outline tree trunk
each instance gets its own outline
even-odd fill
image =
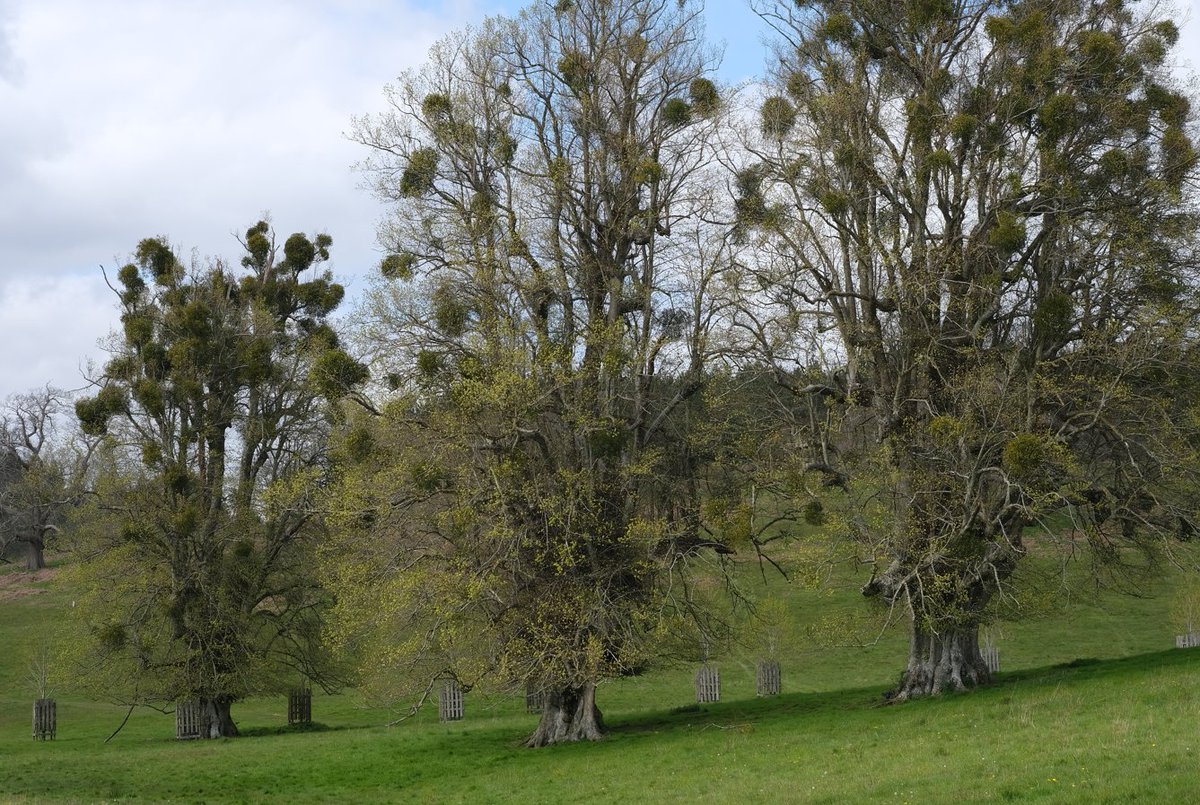
[[[201,705],[203,712],[203,721],[205,728],[204,738],[238,737],[239,732],[231,716],[232,698],[227,696],[219,696],[212,699],[201,699]]]
[[[44,542],[40,539],[31,539],[27,541],[27,551],[26,568],[29,572],[44,569],[46,566],[44,555]]]
[[[990,675],[980,651],[978,641],[979,625],[974,623],[944,628],[936,633],[923,626],[914,618],[910,635],[910,654],[908,666],[897,687],[884,696],[890,702],[900,702],[921,697],[934,696],[947,692],[967,690],[990,681]]]
[[[587,682],[584,686],[546,692],[541,719],[537,728],[525,743],[526,747],[535,748],[554,744],[586,740],[597,741],[604,738],[604,727],[601,714],[595,703],[595,685]]]

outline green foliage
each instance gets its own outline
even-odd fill
[[[516,155],[518,147],[517,140],[506,132],[501,131],[496,134],[493,145],[493,153],[498,162],[502,165],[507,166],[511,166]]]
[[[182,266],[178,261],[168,245],[161,238],[143,239],[138,245],[136,252],[136,258],[142,269],[148,272],[158,285],[167,285],[176,279],[182,271]]]
[[[449,97],[440,93],[433,93],[426,96],[421,104],[422,114],[431,125],[441,125],[449,122],[452,114],[452,106]]]
[[[802,515],[805,522],[812,526],[817,527],[823,526],[826,522],[826,517],[824,507],[819,500],[810,500],[803,506]]]
[[[301,233],[293,233],[284,243],[284,259],[282,263],[283,268],[294,273],[299,273],[311,267],[317,256],[317,246]]]
[[[666,123],[673,126],[683,126],[688,124],[691,120],[692,107],[684,100],[680,98],[672,98],[667,101],[663,109],[663,118]]]
[[[124,411],[126,404],[125,396],[121,388],[115,385],[107,385],[102,387],[98,394],[91,398],[82,398],[76,401],[75,406],[76,415],[79,420],[81,428],[86,435],[97,436],[106,434],[109,419]]]
[[[943,446],[953,445],[967,433],[967,424],[961,420],[951,416],[940,415],[931,419],[927,426],[930,436],[935,444]]]
[[[1093,30],[1082,34],[1079,45],[1082,57],[1086,60],[1088,67],[1102,73],[1109,73],[1115,69],[1121,56],[1121,46],[1109,32]]]
[[[459,337],[466,332],[469,314],[469,309],[463,300],[458,290],[451,285],[446,284],[438,287],[434,292],[431,299],[434,321],[439,331],[451,338]]]
[[[914,25],[918,27],[934,27],[952,21],[955,13],[954,3],[949,0],[907,0],[908,13]]]
[[[437,352],[432,350],[422,350],[418,353],[417,360],[417,370],[420,375],[427,379],[432,378],[442,370],[443,366],[443,356]]]
[[[136,347],[144,347],[150,342],[154,335],[154,322],[150,317],[142,313],[135,313],[131,312],[122,315],[122,321],[125,338],[132,345]]]
[[[639,162],[635,169],[634,178],[640,184],[654,184],[661,180],[663,175],[663,168],[662,164],[651,158],[646,158]]]
[[[785,98],[781,96],[773,96],[768,98],[763,102],[760,114],[761,128],[764,136],[776,138],[781,138],[787,135],[795,125],[797,114],[795,107]]]
[[[1026,228],[1023,222],[1014,214],[1008,211],[999,211],[996,217],[996,222],[988,236],[989,244],[1003,256],[1007,257],[1023,248],[1026,242]]]
[[[351,428],[344,438],[343,447],[351,461],[358,462],[367,460],[371,455],[375,446],[371,429],[360,423]]]
[[[1063,338],[1068,334],[1075,320],[1075,312],[1074,305],[1069,295],[1059,290],[1052,290],[1040,300],[1034,313],[1034,325],[1039,335],[1053,341]]]
[[[366,366],[357,361],[341,349],[328,349],[315,360],[310,375],[310,379],[317,393],[331,400],[340,399],[369,378],[369,371]]]
[[[756,168],[746,168],[735,174],[735,212],[739,226],[744,227],[754,226],[768,228],[774,219],[776,212],[768,205],[764,195],[763,186],[765,177],[762,171]]]
[[[720,106],[720,97],[716,86],[710,79],[700,77],[692,80],[689,85],[689,95],[693,110],[702,117],[710,117],[718,111]]]
[[[418,148],[411,153],[401,178],[399,187],[401,195],[408,197],[418,197],[429,193],[433,188],[437,173],[439,157],[436,151],[430,148]]]
[[[1188,177],[1193,176],[1200,161],[1196,148],[1184,132],[1181,126],[1170,126],[1164,134],[1162,144],[1162,160],[1164,179],[1168,186],[1177,190],[1181,188]]]
[[[379,269],[382,276],[388,279],[408,280],[412,278],[414,266],[416,262],[415,256],[410,253],[389,254],[381,261]]]
[[[838,190],[831,188],[827,188],[818,196],[818,202],[824,210],[832,216],[837,217],[845,215],[850,206],[850,199],[846,194]]]
[[[1061,93],[1052,96],[1043,102],[1038,113],[1040,124],[1047,139],[1052,143],[1071,133],[1076,130],[1078,121],[1076,114],[1076,99],[1070,93]]]
[[[243,266],[249,268],[261,268],[266,265],[271,256],[273,245],[270,235],[270,228],[268,223],[264,221],[258,221],[255,225],[247,230],[244,243],[247,253],[242,259]]]
[[[557,70],[562,80],[575,94],[580,95],[587,91],[592,81],[591,66],[589,59],[585,54],[578,51],[569,50],[564,52],[557,62]]]
[[[841,12],[835,12],[828,15],[823,22],[819,34],[825,39],[831,42],[847,46],[853,42],[856,32],[854,23],[850,16]]]
[[[1068,463],[1069,458],[1062,445],[1046,434],[1021,433],[1016,435],[1005,444],[1002,454],[1002,465],[1007,473],[1015,480],[1032,488],[1036,488],[1052,482],[1054,473],[1061,473]]]
[[[969,140],[975,133],[978,128],[979,122],[978,118],[973,115],[966,113],[960,113],[953,116],[950,120],[948,126],[948,131],[955,137],[961,140]]]
[[[312,579],[312,490],[318,485],[323,422],[317,392],[338,398],[366,378],[366,370],[337,348],[338,337],[326,320],[345,293],[326,273],[303,282],[298,276],[329,257],[330,237],[292,234],[277,253],[269,226],[260,221],[245,233],[244,277],[234,278],[222,264],[185,271],[160,239],[141,242],[138,263],[156,278],[156,288],[131,295],[138,272],[123,271],[124,335],[100,393],[75,404],[81,428],[89,434],[114,433],[94,497],[80,510],[72,529],[84,560],[71,573],[82,603],[75,628],[77,682],[104,696],[123,696],[138,704],[192,698],[229,702],[254,693],[280,689],[290,668],[301,667],[317,681],[333,681],[317,639],[322,596]]]

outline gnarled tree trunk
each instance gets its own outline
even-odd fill
[[[44,555],[44,542],[41,538],[36,539],[32,538],[27,541],[27,549],[26,568],[29,572],[44,569],[46,566]]]
[[[541,719],[537,728],[524,744],[528,747],[535,748],[554,744],[586,740],[596,741],[604,738],[604,727],[601,713],[595,703],[595,686],[591,682],[579,687],[548,691],[545,696]]]
[[[915,569],[896,559],[885,572],[872,578],[862,589],[864,595],[881,597],[890,604],[904,604],[911,619],[909,661],[896,687],[884,695],[888,702],[899,702],[950,692],[968,690],[990,682],[991,676],[979,647],[979,632],[986,608],[1000,580],[1009,578],[1018,554],[1010,548],[1003,552],[997,544],[974,563],[963,563],[955,569],[950,567]],[[922,591],[937,589],[937,578],[954,580],[951,588],[929,596]],[[915,583],[920,574],[924,574],[924,583]]]
[[[885,698],[890,702],[899,702],[954,691],[966,690],[990,682],[990,674],[981,654],[978,641],[979,626],[976,622],[944,627],[936,632],[921,623],[919,618],[914,617],[910,637],[910,654],[907,668],[896,688],[888,692]]]
[[[227,696],[218,696],[210,699],[204,698],[200,700],[205,728],[205,732],[202,737],[207,738],[237,737],[239,732],[231,716],[232,698]]]

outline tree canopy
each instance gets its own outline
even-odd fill
[[[1012,570],[1028,550],[1028,527],[1087,546],[1094,561],[1112,566],[1191,527],[1195,507],[1184,490],[1195,484],[1195,212],[1190,195],[1198,158],[1188,132],[1189,102],[1174,86],[1165,64],[1178,33],[1170,21],[1123,2],[862,2],[774,4],[760,9],[779,34],[776,94],[766,98],[737,181],[739,230],[753,247],[741,323],[778,367],[793,358],[810,370],[802,383],[781,372],[798,392],[817,395],[837,414],[812,435],[810,470],[863,497],[864,513],[850,529],[879,566],[865,590],[912,616],[910,665],[892,697],[900,699],[970,686],[988,678],[975,641],[990,604],[1010,593]],[[889,513],[890,527],[864,515],[873,504]]]
[[[329,257],[330,237],[293,234],[278,248],[269,225],[261,221],[246,232],[240,272],[222,263],[187,266],[162,238],[142,240],[132,261],[116,274],[123,328],[93,395],[75,403],[83,431],[108,437],[108,463],[77,528],[81,557],[74,581],[81,587],[77,665],[81,681],[102,694],[133,703],[200,700],[210,737],[237,734],[229,707],[238,697],[280,689],[303,678],[334,682],[319,646],[320,621],[328,598],[316,584],[311,550],[319,530],[310,496],[328,471],[326,395],[340,396],[366,373],[342,351],[328,318],[343,298],[343,288],[317,267]]]
[[[367,666],[429,686],[442,674],[472,685],[486,678],[529,683],[545,694],[545,710],[530,745],[599,738],[603,727],[593,697],[597,681],[641,669],[689,604],[681,580],[686,558],[710,542],[698,529],[697,457],[687,446],[685,417],[702,385],[710,331],[720,314],[711,288],[728,256],[722,234],[703,219],[714,206],[711,141],[722,103],[701,41],[695,5],[670,0],[586,1],[533,6],[514,21],[491,21],[475,32],[452,36],[432,49],[429,63],[389,89],[387,112],[357,121],[354,136],[374,151],[362,168],[395,211],[380,233],[390,251],[366,323],[376,361],[397,392],[380,420],[351,429],[343,449],[360,457],[340,490],[342,563],[334,579],[345,640],[368,646]]]
[[[86,440],[76,440],[77,433],[67,424],[69,395],[59,390],[46,388],[11,396],[0,411],[0,559],[17,546],[24,546],[26,553],[26,569],[32,571],[46,568],[45,551],[48,540],[58,533],[72,507],[77,504],[83,489],[92,447]]]
[[[236,735],[232,703],[310,680],[332,689],[350,678],[376,698],[420,704],[446,679],[471,687],[528,687],[545,702],[529,747],[602,737],[597,684],[714,649],[740,600],[713,601],[730,555],[766,560],[764,546],[817,533],[874,569],[861,591],[910,625],[910,655],[891,702],[988,682],[979,632],[1022,594],[1019,570],[1033,551],[1091,562],[1089,580],[1130,584],[1196,535],[1200,476],[1200,213],[1196,206],[1200,163],[1191,101],[1169,69],[1179,30],[1155,6],[1105,0],[766,0],[752,5],[777,33],[768,81],[739,93],[712,80],[718,54],[707,46],[693,0],[541,0],[518,15],[448,36],[386,92],[384,111],[354,120],[351,136],[369,153],[358,168],[388,211],[377,233],[384,252],[344,343],[333,322],[345,292],[326,268],[332,238],[296,233],[279,243],[265,220],[245,230],[239,262],[183,260],[164,238],[146,238],[110,280],[122,321],[88,396],[73,401],[79,432],[59,437],[66,395],[51,389],[11,398],[0,412],[0,552],[23,543],[31,569],[42,566],[46,536],[62,529],[76,552],[69,658],[79,686],[131,705],[199,701],[209,737]],[[781,601],[765,600],[755,637],[772,656],[788,630]]]

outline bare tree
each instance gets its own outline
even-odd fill
[[[12,546],[25,545],[27,570],[37,570],[45,567],[45,551],[48,540],[59,531],[68,510],[77,503],[83,488],[94,441],[82,437],[70,422],[70,398],[67,393],[49,387],[11,396],[0,412],[0,557]]]

